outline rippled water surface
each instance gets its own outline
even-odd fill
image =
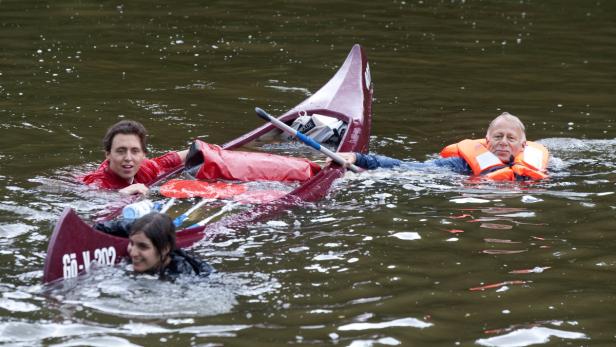
[[[307,2],[150,2],[39,1],[0,1],[0,344],[23,346],[149,346],[166,344],[203,346],[306,345],[370,346],[396,345],[447,346],[610,346],[616,343],[613,279],[616,266],[614,227],[616,166],[615,34],[615,4],[605,1],[369,1]],[[368,55],[375,89],[371,152],[411,160],[431,159],[446,144],[483,135],[489,120],[504,110],[517,115],[526,123],[529,138],[543,143],[551,152],[551,180],[535,183],[498,183],[473,180],[443,171],[379,170],[344,176],[323,201],[298,207],[264,221],[222,234],[193,248],[219,271],[206,281],[161,282],[148,276],[131,276],[123,266],[96,269],[85,277],[48,287],[41,284],[44,259],[52,228],[64,208],[72,207],[86,220],[126,202],[115,193],[95,191],[77,184],[73,178],[96,167],[103,157],[99,141],[109,125],[125,117],[142,121],[150,131],[150,155],[184,148],[195,138],[222,144],[262,123],[252,112],[256,105],[278,115],[316,91],[337,69],[354,43],[360,43]],[[263,150],[323,159],[303,148],[264,146]]]

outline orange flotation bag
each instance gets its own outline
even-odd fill
[[[262,180],[291,182],[296,181],[304,181],[314,176],[321,169],[319,165],[303,158],[295,158],[265,153],[225,150],[219,146],[196,140],[191,147],[186,160],[186,170],[197,179],[218,179],[248,181]]]
[[[461,157],[467,162],[476,176],[482,176],[497,180],[506,180],[529,179],[537,180],[547,178],[547,166],[549,154],[546,148],[542,145],[531,141],[527,141],[524,150],[515,157],[512,163],[504,163],[495,155],[488,150],[485,139],[475,140],[466,140],[447,146],[440,153],[442,157]]]

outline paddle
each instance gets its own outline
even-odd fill
[[[279,198],[285,195],[286,192],[275,190],[266,190],[246,191],[246,185],[222,182],[210,182],[194,180],[181,180],[177,179],[168,181],[160,189],[160,193],[165,196],[171,198],[163,208],[165,212],[174,202],[176,198],[202,197],[204,199],[173,220],[174,224],[178,227],[195,211],[207,203],[219,199],[227,199],[231,198],[236,202],[227,204],[222,210],[198,223],[190,227],[205,225],[213,218],[223,213],[238,204],[265,203]]]
[[[277,199],[287,194],[288,193],[283,191],[277,190],[255,190],[240,194],[233,197],[233,201],[229,201],[221,210],[190,226],[189,228],[192,228],[206,225],[209,222],[214,218],[226,212],[231,210],[235,207],[243,204],[266,203]]]
[[[221,209],[221,210],[212,215],[211,215],[204,219],[190,226],[189,228],[192,228],[206,225],[206,224],[214,218],[228,211],[241,204],[240,202],[230,201]]]
[[[209,202],[215,201],[217,199],[202,199],[201,201],[179,216],[174,219],[173,222],[176,227],[179,227],[189,216],[191,214],[198,209],[204,205]]]
[[[159,212],[160,213],[164,213],[171,207],[175,204],[176,200],[176,198],[171,198],[166,202],[164,203]]]
[[[244,185],[234,183],[218,182],[210,182],[195,180],[181,180],[175,179],[167,182],[160,187],[160,194],[166,197],[175,198],[183,198],[200,197],[208,199],[223,199],[243,193],[247,190]]]
[[[309,146],[319,151],[329,157],[335,162],[344,167],[348,167],[352,171],[356,173],[361,171],[361,169],[353,164],[348,163],[344,158],[333,152],[327,148],[321,145],[310,137],[294,129],[283,122],[277,119],[270,115],[265,111],[258,107],[256,107],[255,110],[258,116],[269,122],[270,122],[280,129],[289,134],[296,137]]]

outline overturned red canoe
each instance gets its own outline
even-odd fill
[[[320,90],[278,118],[288,124],[301,115],[310,115],[317,114],[336,118],[346,123],[347,129],[338,146],[337,151],[367,152],[371,127],[372,83],[367,59],[360,45],[355,45],[338,71]],[[113,265],[128,255],[126,249],[128,242],[126,238],[116,237],[96,230],[93,226],[86,223],[71,209],[67,208],[61,216],[55,227],[49,242],[42,281],[47,282],[74,277],[88,270],[93,262],[103,265]],[[177,243],[179,247],[187,247],[209,235],[234,227],[240,227],[254,221],[265,219],[303,201],[316,201],[322,199],[328,192],[334,180],[343,176],[345,172],[344,168],[335,164],[331,164],[294,190],[267,203],[256,205],[250,209],[239,213],[230,215],[208,225],[180,230],[177,234]],[[273,125],[268,123],[223,145],[223,149],[235,149],[279,131]]]

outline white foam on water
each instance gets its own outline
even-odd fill
[[[584,333],[571,332],[543,327],[532,327],[534,328],[523,329],[519,329],[504,335],[494,337],[485,339],[480,339],[476,340],[476,343],[483,346],[506,347],[519,347],[528,346],[536,344],[544,344],[549,342],[551,337],[556,337],[564,339],[589,339]]]
[[[282,221],[267,221],[266,224],[267,226],[274,227],[286,227],[289,225],[286,222]]]
[[[324,309],[313,309],[315,310],[311,310],[310,313],[315,314],[326,314],[334,312],[332,310]]]
[[[324,273],[328,273],[330,268],[324,267],[318,264],[311,264],[313,265],[305,266],[304,269],[309,270],[316,270],[317,272]]]
[[[55,296],[67,310],[73,307],[84,307],[115,316],[142,318],[187,318],[202,317],[229,313],[238,304],[238,296],[255,296],[277,290],[281,285],[270,276],[257,273],[214,273],[206,278],[191,276],[179,277],[175,282],[161,281],[156,276],[134,275],[127,273],[118,267],[97,268],[89,274],[78,279],[70,286],[67,280],[62,283],[63,287],[51,289],[51,295]],[[159,300],[164,296],[166,300]]]
[[[99,347],[106,347],[110,346],[119,347],[141,347],[141,345],[137,345],[132,343],[125,339],[119,337],[113,336],[94,336],[96,337],[83,338],[79,338],[58,344],[55,344],[54,347],[78,347],[82,346]]]
[[[319,218],[313,219],[313,222],[318,223],[322,223],[334,221],[338,220],[334,217],[322,217],[324,218]]]
[[[15,299],[29,299],[33,297],[31,294],[24,292],[20,291],[16,291],[14,292],[6,292],[2,293],[2,295],[4,298]]]
[[[399,232],[392,235],[391,236],[395,237],[402,240],[416,240],[421,239],[421,237],[419,233],[415,232]]]
[[[194,334],[200,337],[227,336],[235,336],[230,334],[230,333],[239,331],[244,330],[250,327],[249,325],[241,325],[237,324],[235,325],[214,325],[194,326],[190,326],[179,329],[178,332],[183,333],[187,333]]]
[[[289,251],[293,253],[297,253],[305,251],[310,249],[310,248],[305,246],[301,246],[299,247],[289,248]]]
[[[407,317],[409,318],[404,318],[386,322],[374,323],[353,323],[341,326],[336,330],[343,331],[368,330],[379,329],[383,329],[393,327],[410,327],[424,329],[433,326],[433,324],[411,317]]]
[[[327,254],[320,254],[313,257],[313,260],[317,261],[336,260],[340,260],[344,259],[341,254],[329,253]]]
[[[33,304],[25,302],[4,298],[0,298],[0,308],[12,312],[31,312],[36,311],[40,309],[39,307]]]
[[[59,337],[84,336],[99,334],[101,335],[106,333],[110,334],[120,332],[120,329],[84,325],[85,324],[77,324],[65,323],[61,324],[55,323],[44,324],[21,322],[8,322],[0,323],[0,342],[18,342],[37,341],[46,339]]]
[[[150,334],[190,333],[205,337],[212,336],[229,336],[233,337],[235,332],[249,328],[249,325],[212,325],[192,326],[169,329],[152,324],[127,324],[116,327],[88,325],[66,321],[62,323],[31,323],[14,321],[0,323],[0,342],[18,343],[42,341],[54,338],[65,338],[78,337],[78,339],[66,342],[66,346],[117,346],[124,346],[124,342],[128,343],[126,340],[112,336],[102,336],[110,335],[144,336]],[[134,346],[129,343],[125,346]]]
[[[188,319],[167,319],[166,323],[174,325],[191,324],[191,325],[194,324],[194,319],[190,318],[186,318]]]
[[[491,201],[489,200],[484,199],[469,197],[471,198],[463,198],[451,199],[450,201],[454,203],[461,204],[482,203],[488,203]]]
[[[23,223],[14,223],[12,224],[0,224],[0,238],[5,238],[9,239],[14,238],[27,233],[37,228]]]
[[[402,185],[402,188],[407,189],[405,190],[413,191],[417,192],[422,191],[426,189],[427,188],[423,187],[409,183]]]
[[[535,212],[516,212],[518,213],[502,214],[497,214],[496,216],[502,217],[519,218],[529,218],[534,217],[536,216]]]
[[[395,346],[399,345],[402,343],[400,341],[394,338],[390,337],[383,337],[385,338],[381,338],[372,340],[356,340],[352,341],[350,345],[347,346],[352,347],[371,347],[375,345],[376,344],[380,345]]]
[[[535,203],[543,201],[543,199],[537,198],[530,195],[524,195],[521,199],[522,202],[525,203]]]
[[[269,85],[265,85],[265,87],[266,87],[282,91],[283,92],[298,92],[307,96],[311,96],[312,95],[310,91],[308,89],[300,87],[289,87],[281,86]]]

